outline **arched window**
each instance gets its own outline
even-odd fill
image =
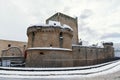
[[[64,47],[63,46],[63,33],[61,31],[59,35],[59,40],[60,48]]]

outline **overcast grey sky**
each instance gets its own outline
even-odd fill
[[[83,39],[81,40],[89,41],[95,43],[103,41],[107,41],[120,42],[120,0],[0,0],[0,39],[16,40],[21,41],[27,41],[27,38],[26,31],[29,25],[39,23],[45,23],[45,20],[57,12],[61,12],[65,14],[69,15],[73,17],[78,17],[79,29],[79,38]]]

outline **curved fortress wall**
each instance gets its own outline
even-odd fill
[[[64,29],[59,26],[48,26],[50,25],[44,26],[45,25],[41,26],[35,26],[29,27],[27,31],[28,39],[28,48],[31,47],[54,47],[63,48],[67,48],[72,49],[72,45],[71,43],[72,41],[73,31],[69,29],[65,28]]]

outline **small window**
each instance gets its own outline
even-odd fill
[[[44,53],[42,52],[40,52],[40,55],[44,55]]]
[[[8,47],[11,47],[11,44],[8,44]]]
[[[14,53],[12,53],[12,56],[14,56]]]
[[[80,52],[80,49],[77,50]]]
[[[52,47],[52,44],[50,44],[50,47]]]
[[[63,33],[61,31],[59,35],[59,40],[60,48],[64,47],[63,46]]]
[[[93,52],[93,50],[90,50],[90,52]]]
[[[24,49],[26,46],[27,45],[24,45]]]

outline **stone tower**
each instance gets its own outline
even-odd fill
[[[106,42],[108,43],[103,43],[104,49],[106,53],[107,54],[104,54],[107,61],[109,61],[109,60],[114,58],[114,52],[113,43],[111,42]]]
[[[72,64],[73,64],[71,60],[72,60],[72,42],[73,32],[72,28],[66,25],[62,26],[61,27],[60,22],[58,26],[58,22],[55,22],[55,23],[48,25],[50,24],[44,25],[34,25],[30,27],[27,29],[28,41],[27,57],[26,60],[26,67],[65,67],[72,66]]]
[[[62,25],[65,24],[69,25],[73,30],[73,35],[72,44],[78,44],[78,29],[77,18],[74,18],[64,14],[60,13],[57,13],[55,14],[46,20],[46,24],[47,23],[51,20],[53,21],[57,21],[61,23]]]

